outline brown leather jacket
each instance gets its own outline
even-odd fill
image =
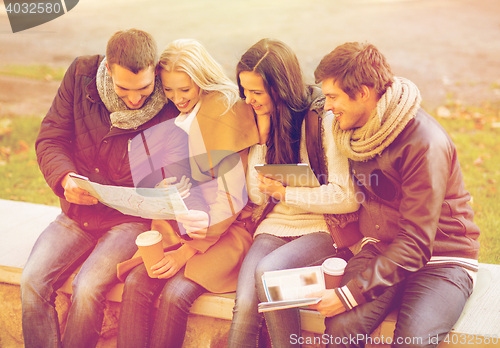
[[[473,221],[473,211],[469,205],[470,195],[465,189],[456,149],[450,137],[435,119],[420,109],[415,117],[395,140],[378,156],[366,162],[350,162],[355,184],[359,189],[357,198],[362,198],[359,221],[362,234],[366,237],[372,237],[382,241],[375,245],[381,253],[368,264],[366,270],[358,275],[346,285],[359,304],[375,298],[386,288],[403,280],[407,275],[420,269],[425,266],[431,267],[434,261],[430,258],[441,257],[440,261],[457,264],[475,270],[466,263],[474,264],[478,257],[479,245],[478,239],[480,231]]]

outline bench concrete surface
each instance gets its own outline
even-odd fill
[[[44,228],[60,214],[60,208],[29,203],[0,200],[0,217],[2,222],[0,228],[0,347],[23,347],[21,325],[21,308],[19,290],[20,276],[33,245]],[[498,289],[500,289],[500,265],[480,264],[477,285],[462,314],[450,335],[450,344],[442,342],[439,347],[469,347],[468,342],[475,341],[474,347],[489,347],[500,346],[500,298]],[[184,347],[225,347],[234,303],[234,293],[220,295],[212,294],[204,294],[194,303],[191,309]],[[119,283],[107,295],[108,300],[99,348],[116,347],[116,327],[119,314],[119,305],[123,284]],[[318,343],[324,330],[324,319],[318,312],[305,309],[301,311],[303,335],[307,339],[303,347],[323,347]],[[62,329],[64,328],[65,316],[70,305],[71,278],[63,286],[58,293],[56,304]],[[397,313],[391,313],[388,317],[372,334],[373,342],[377,343],[380,337],[392,337]],[[495,336],[499,339],[496,345],[491,342],[486,344],[485,335]]]

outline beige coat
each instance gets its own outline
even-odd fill
[[[185,268],[185,276],[212,292],[219,293],[235,291],[239,269],[252,241],[252,236],[246,229],[241,215],[246,215],[240,213],[246,203],[245,176],[247,162],[248,148],[258,142],[259,138],[252,109],[242,101],[237,102],[228,112],[218,93],[212,93],[203,98],[202,105],[189,130],[189,148],[192,179],[197,181],[209,208],[210,224],[205,240],[182,241],[175,233],[176,223],[163,220],[153,220],[151,229],[160,231],[164,237],[164,248],[175,249],[181,243],[186,243],[199,251],[187,262]],[[118,278],[123,279],[126,272],[142,262],[140,257],[137,253],[134,258],[118,265]]]

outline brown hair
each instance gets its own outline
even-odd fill
[[[349,42],[337,47],[322,59],[314,73],[316,83],[319,83],[329,78],[333,78],[339,85],[339,86],[351,99],[355,99],[355,93],[360,91],[362,85],[374,88],[377,93],[379,98],[385,93],[387,88],[392,84],[393,78],[393,74],[390,67],[385,58],[375,46],[369,43]]]
[[[109,68],[112,69],[112,65],[116,64],[136,74],[140,71],[151,66],[156,68],[157,60],[157,44],[153,37],[149,34],[143,31],[136,29],[128,29],[130,30],[118,31],[108,41],[106,52],[106,57]]]
[[[307,88],[304,82],[298,59],[290,47],[278,40],[266,38],[261,40],[255,44],[244,53],[237,65],[236,72],[237,82],[241,97],[245,98],[244,91],[240,79],[240,72],[249,71],[257,73],[262,77],[266,91],[270,96],[274,105],[274,109],[271,114],[271,130],[266,144],[268,148],[266,159],[267,164],[274,164],[297,163],[299,160],[301,128],[302,122],[310,103]]]

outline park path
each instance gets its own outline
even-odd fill
[[[116,30],[135,27],[148,31],[157,39],[160,49],[176,38],[195,38],[204,44],[212,55],[222,64],[231,77],[238,59],[247,48],[263,37],[275,37],[289,44],[297,53],[308,81],[312,82],[312,72],[322,57],[336,46],[347,41],[368,41],[374,43],[387,57],[396,75],[404,76],[415,82],[421,89],[424,107],[432,111],[450,98],[466,104],[480,104],[485,101],[500,101],[500,0],[262,0],[245,1],[225,0],[105,0],[83,0],[69,13],[46,24],[15,34],[11,32],[4,6],[0,0],[0,66],[10,64],[46,64],[66,68],[77,55],[103,53],[107,40]],[[57,90],[57,83],[50,81],[37,82],[0,76],[0,114],[44,114]]]

